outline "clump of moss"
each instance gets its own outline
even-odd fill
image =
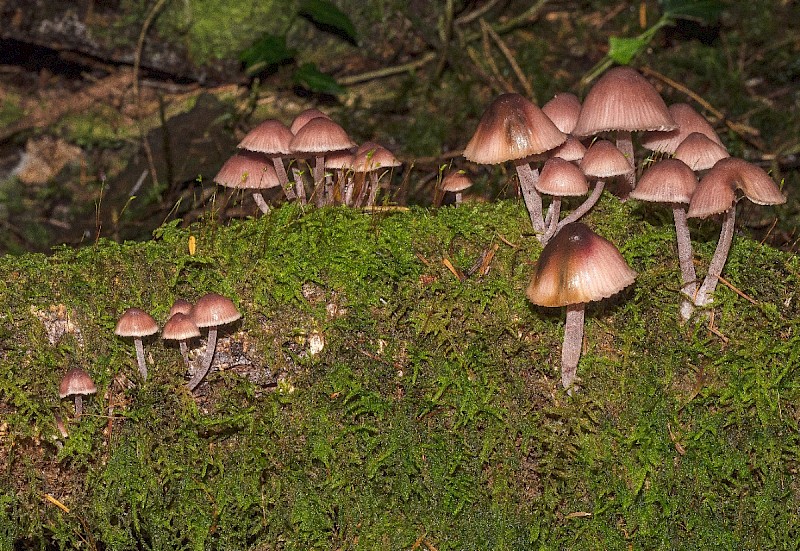
[[[2,258],[0,382],[0,488],[0,540],[22,547],[89,544],[114,549],[199,547],[309,549],[399,549],[428,544],[438,549],[564,547],[578,548],[661,547],[779,547],[798,538],[796,470],[798,381],[797,376],[798,259],[750,240],[736,240],[725,277],[754,303],[725,286],[717,289],[714,334],[703,323],[678,325],[678,276],[670,224],[648,224],[635,207],[607,199],[588,218],[597,232],[616,242],[639,277],[635,286],[613,300],[589,307],[580,392],[568,397],[558,383],[562,314],[529,305],[523,293],[541,245],[528,232],[524,207],[512,202],[369,215],[342,208],[309,210],[289,204],[262,218],[220,226],[208,221],[181,230],[176,222],[159,229],[150,243],[101,243],[84,249]],[[175,297],[194,299],[211,290],[233,297],[243,314],[242,324],[221,337],[223,361],[194,397],[186,391],[183,360],[176,350],[153,341],[151,378],[136,386],[131,348],[112,335],[118,314],[130,304],[145,307],[161,322]],[[62,372],[77,363],[92,373],[100,391],[77,423],[55,393]],[[68,439],[57,433],[55,413],[67,421]],[[701,260],[709,257],[714,243],[697,243]],[[444,261],[469,276],[458,280]]]

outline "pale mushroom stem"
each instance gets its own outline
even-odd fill
[[[369,173],[370,189],[369,195],[367,201],[367,206],[375,206],[377,198],[377,194],[379,189],[379,179],[377,174],[374,170]]]
[[[201,383],[209,371],[212,363],[216,345],[217,335],[217,327],[209,327],[206,350],[202,365],[199,368],[187,385],[189,390],[192,391]]]
[[[184,361],[187,368],[189,367],[188,348],[187,344],[185,340],[181,340],[180,342],[179,340],[179,348]]]
[[[313,194],[315,197],[315,203],[319,208],[325,204],[325,188],[324,165],[324,156],[316,156],[313,172],[314,188]]]
[[[455,195],[454,201],[456,205],[460,205],[463,201],[463,193],[461,192],[456,192]]]
[[[534,232],[540,235],[544,234],[545,230],[545,225],[543,215],[542,199],[535,187],[539,177],[539,172],[531,167],[529,163],[519,159],[515,164],[520,183],[520,187],[523,198],[530,217]]]
[[[138,368],[143,380],[147,379],[148,372],[145,360],[144,354],[143,343],[141,337],[135,337],[134,342],[136,353]]]
[[[636,179],[636,170],[633,144],[632,139],[632,135],[630,131],[617,130],[616,135],[616,146],[623,154],[628,161],[632,168],[632,172],[625,177],[630,187],[626,192],[624,196],[626,199],[629,192],[635,189]]]
[[[295,193],[289,184],[288,175],[281,158],[279,157],[272,157],[272,161],[282,188],[287,200],[291,201],[297,198]]]
[[[585,307],[585,303],[572,304],[567,305],[566,318],[562,351],[562,385],[565,389],[569,389],[573,384],[576,377],[577,366],[581,355],[584,327]]]
[[[598,180],[590,196],[578,207],[561,221],[558,223],[554,234],[561,230],[567,224],[578,221],[583,216],[597,203],[603,192],[605,184],[605,180]]]
[[[673,207],[673,212],[677,244],[679,263],[682,277],[680,314],[683,321],[688,321],[694,311],[694,301],[697,291],[696,274],[693,261],[693,254],[685,207],[676,203]]]
[[[698,306],[705,306],[712,302],[712,296],[715,290],[719,278],[727,260],[734,233],[735,219],[735,205],[726,211],[724,217],[719,239],[716,249],[709,266],[707,275],[704,279],[702,284],[697,292],[695,303]]]
[[[561,205],[562,201],[560,197],[554,197],[548,209],[546,218],[545,219],[546,230],[544,235],[542,238],[542,244],[546,244],[553,236],[556,232],[560,215]]]
[[[75,418],[77,419],[81,417],[82,413],[82,395],[78,394],[77,393],[74,397],[75,411]]]
[[[302,171],[295,167],[293,167],[292,170],[293,177],[295,182],[296,194],[301,205],[307,205],[307,198],[305,188],[305,184],[303,176]]]
[[[263,214],[268,214],[271,210],[269,206],[263,196],[260,192],[253,192],[253,198],[256,204],[259,208]]]

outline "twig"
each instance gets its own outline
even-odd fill
[[[338,81],[342,86],[347,86],[364,82],[396,75],[414,70],[423,66],[429,63],[437,58],[437,52],[427,52],[419,58],[413,61],[392,67],[387,67],[355,75],[347,76],[339,78]]]
[[[143,24],[137,41],[137,45],[134,57],[133,74],[133,90],[137,105],[139,102],[139,90],[138,77],[145,36],[150,26],[161,9],[166,2],[166,0],[158,0],[148,14]]]
[[[731,283],[721,276],[717,276],[718,280],[737,294],[751,303],[758,306],[758,302],[753,299],[740,290]]]
[[[465,281],[465,276],[461,271],[454,267],[452,263],[446,257],[442,259],[442,262],[455,277],[461,282]]]
[[[471,12],[465,14],[456,18],[455,23],[458,25],[464,25],[473,21],[480,18],[495,6],[499,3],[499,0],[490,0],[477,9]]]
[[[515,58],[511,51],[499,35],[484,19],[480,19],[480,26],[484,29],[493,40],[506,58],[529,99],[536,103],[535,92]]]

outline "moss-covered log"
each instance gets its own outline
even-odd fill
[[[0,344],[0,549],[57,548],[115,549],[617,549],[791,548],[800,537],[798,469],[800,398],[797,258],[737,236],[724,276],[731,285],[718,287],[712,329],[704,316],[682,327],[678,322],[680,279],[671,220],[656,223],[633,203],[604,200],[588,220],[593,229],[617,244],[638,275],[636,284],[611,300],[588,306],[580,391],[569,397],[558,382],[563,311],[533,307],[523,294],[540,248],[519,202],[368,214],[340,208],[303,211],[290,205],[259,219],[219,226],[210,221],[185,229],[169,224],[146,243],[110,243],[0,259]],[[211,290],[232,298],[244,317],[221,335],[217,360],[207,380],[192,395],[184,388],[188,377],[179,349],[157,339],[144,342],[150,374],[146,383],[138,377],[132,346],[113,335],[117,318],[126,307],[142,307],[162,323],[175,298],[195,299]],[[84,415],[76,421],[71,402],[57,398],[60,377],[74,365],[89,371],[99,392],[84,400]],[[716,243],[701,230],[694,238],[701,275]],[[195,363],[203,341],[193,343]]]

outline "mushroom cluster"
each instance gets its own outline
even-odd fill
[[[581,347],[584,302],[605,298],[631,284],[635,276],[612,244],[577,222],[597,203],[612,178],[619,181],[614,194],[621,200],[633,199],[667,204],[673,211],[680,274],[680,320],[690,320],[696,307],[708,307],[727,258],[734,232],[736,204],[741,197],[760,205],[775,205],[786,201],[780,189],[764,170],[749,162],[731,157],[708,121],[685,102],[667,106],[656,89],[641,74],[629,67],[614,67],[602,75],[581,102],[577,96],[567,93],[558,94],[541,108],[517,93],[500,94],[486,109],[462,156],[476,164],[514,163],[521,193],[535,234],[544,247],[528,290],[528,298],[537,305],[567,307],[567,319],[562,357],[562,385],[569,389],[573,383]],[[722,227],[716,250],[702,282],[697,280],[688,219],[709,217],[723,214]],[[590,195],[561,220],[564,198]],[[650,158],[638,164],[633,140],[654,153]],[[545,213],[544,198],[551,197]]]
[[[324,113],[316,109],[307,109],[299,114],[288,127],[276,119],[265,120],[248,132],[238,145],[240,151],[227,160],[214,178],[215,183],[226,187],[249,190],[260,210],[265,214],[270,211],[269,201],[263,195],[268,189],[281,189],[285,201],[296,201],[304,205],[310,201],[317,206],[340,204],[355,207],[373,206],[377,204],[379,191],[389,185],[383,181],[401,162],[386,148],[374,142],[366,142],[359,146],[350,138],[345,130]]]

